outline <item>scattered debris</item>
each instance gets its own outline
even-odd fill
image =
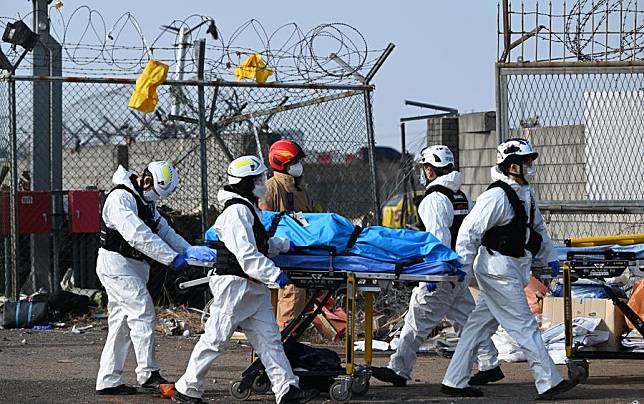
[[[178,320],[174,318],[161,318],[159,321],[164,334],[167,336],[178,335],[182,334],[185,326],[185,322],[181,320]]]
[[[108,316],[106,312],[100,311],[101,312],[96,312],[92,314],[91,318],[94,319],[100,320],[104,320],[108,318]]]
[[[57,360],[57,363],[74,363],[74,361],[69,359],[64,359],[60,360]]]
[[[191,333],[189,329],[185,329],[183,332],[183,337],[187,337],[186,338],[191,336]]]
[[[388,342],[377,340],[372,340],[372,350],[375,351],[387,351],[393,349]],[[356,341],[354,344],[354,349],[357,351],[365,351],[365,342],[366,341],[362,340],[360,341]]]
[[[87,330],[93,328],[93,325],[90,325],[79,327],[77,325],[73,325],[71,332],[77,334],[81,334],[85,332]]]

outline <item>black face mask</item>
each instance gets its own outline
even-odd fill
[[[243,197],[256,204],[258,203],[259,199],[253,194],[253,190],[255,185],[255,177],[244,177],[239,183],[226,185],[224,186],[224,190],[235,193]]]

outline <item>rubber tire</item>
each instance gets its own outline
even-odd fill
[[[345,390],[344,388],[345,384],[344,382],[334,382],[329,389],[329,394],[331,399],[335,402],[342,403],[346,403],[351,399],[352,395],[352,391],[350,388]]]
[[[364,382],[359,384],[354,380],[351,387],[352,393],[352,395],[359,396],[361,396],[365,395],[368,391],[370,387],[370,382],[368,378],[366,378]]]
[[[230,384],[229,388],[229,392],[230,394],[235,400],[240,401],[246,401],[250,397],[252,393],[252,389],[250,388],[242,392],[238,392],[238,387],[242,381],[238,381],[231,384]]]
[[[575,379],[579,380],[579,383],[582,384],[586,382],[589,376],[589,369],[587,361],[585,364],[575,364],[568,366],[568,375],[569,379]]]
[[[251,388],[254,393],[262,395],[267,393],[271,388],[271,384],[269,378],[264,374],[260,374],[255,377]]]

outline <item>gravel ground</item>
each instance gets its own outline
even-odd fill
[[[82,334],[74,334],[67,330],[43,331],[17,330],[0,330],[0,403],[138,403],[167,402],[153,394],[140,393],[135,396],[103,398],[94,395],[95,380],[100,355],[106,335],[105,324]],[[357,403],[476,401],[482,403],[532,401],[536,392],[526,363],[501,365],[507,377],[499,383],[483,388],[486,397],[474,400],[456,400],[440,395],[440,382],[448,364],[448,359],[434,356],[421,355],[414,373],[414,380],[405,388],[394,388],[374,380],[367,395],[350,401]],[[637,399],[644,402],[644,362],[605,360],[591,363],[589,381],[561,397],[566,403],[587,402],[635,403]],[[228,351],[217,361],[209,372],[205,398],[211,402],[231,402],[227,388],[231,382],[239,379],[250,358],[250,348],[246,345],[231,343]],[[183,372],[196,338],[169,337],[157,335],[157,357],[162,366],[162,374],[170,380],[176,380]],[[133,353],[130,353],[124,374],[127,383],[135,383]],[[386,365],[388,355],[378,354],[374,359],[374,365]],[[251,396],[251,401],[274,402],[271,396]],[[313,402],[330,402],[326,394]]]

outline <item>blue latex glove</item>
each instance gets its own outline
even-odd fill
[[[280,272],[280,273],[275,282],[280,288],[284,288],[289,282],[290,284],[290,280],[288,277],[284,272]]]
[[[294,253],[295,251],[295,249],[296,245],[291,241],[290,240],[290,245],[288,253]]]
[[[188,267],[188,264],[186,260],[186,256],[183,254],[179,254],[173,259],[172,263],[172,267],[176,269],[180,270],[184,269]]]
[[[212,262],[216,261],[217,257],[216,252],[210,248],[206,246],[190,246],[185,249],[183,253],[187,259],[191,259],[208,262]]]
[[[432,292],[435,291],[437,286],[435,282],[427,282],[426,281],[425,286],[428,292]]]
[[[464,271],[459,270],[458,269],[456,274],[458,278],[459,283],[460,282],[463,282],[465,280],[466,274]]]
[[[553,262],[549,262],[548,264],[551,269],[551,274],[552,278],[556,278],[559,274],[561,269],[559,261],[551,261]]]

